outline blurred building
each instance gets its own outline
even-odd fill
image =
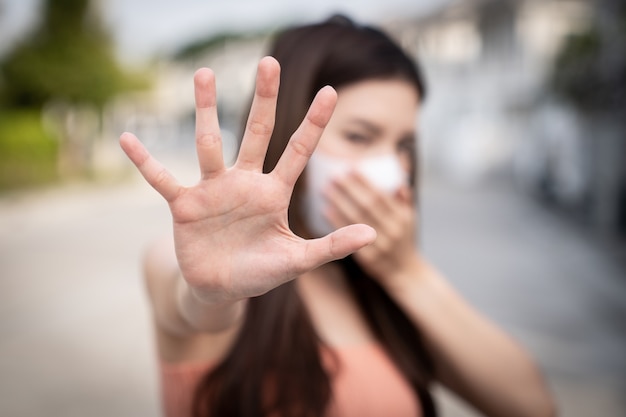
[[[429,165],[460,181],[473,182],[505,167],[519,150],[518,146],[527,146],[534,135],[528,131],[528,121],[544,104],[546,92],[545,82],[551,70],[554,57],[560,46],[569,34],[584,29],[589,11],[586,3],[544,0],[494,1],[459,1],[433,15],[403,22],[394,22],[390,27],[408,49],[415,52],[425,70],[431,89],[426,103],[423,127],[426,159]]]
[[[555,94],[551,82],[557,57],[568,39],[589,29],[598,12],[599,3],[582,0],[476,0],[454,2],[429,16],[391,22],[386,26],[420,59],[430,86],[422,122],[423,157],[427,171],[464,184],[476,183],[487,178],[510,178],[532,192],[591,223],[607,234],[626,237],[626,127],[618,116],[585,112]]]
[[[267,41],[267,35],[241,36],[226,36],[218,42],[209,39],[210,45],[204,49],[192,46],[193,51],[182,51],[176,56],[161,60],[152,68],[156,78],[154,88],[148,92],[123,95],[110,105],[105,114],[105,127],[104,138],[114,135],[118,132],[126,130],[136,133],[147,146],[153,148],[177,148],[194,146],[195,112],[194,102],[193,77],[196,70],[201,67],[209,67],[216,73],[219,119],[223,137],[225,158],[232,161],[236,155],[237,137],[240,133],[240,125],[247,113],[247,108],[253,91],[256,66],[264,51]]]

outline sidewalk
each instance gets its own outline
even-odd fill
[[[0,403],[0,415],[17,417],[53,415],[72,416],[159,416],[158,390],[149,311],[139,273],[139,258],[145,243],[170,230],[169,215],[166,205],[157,194],[138,180],[115,186],[78,185],[13,199],[0,198]],[[626,335],[622,327],[626,317],[626,277],[623,264],[564,220],[503,187],[460,189],[437,183],[427,183],[422,194],[422,239],[426,253],[472,303],[499,323],[537,356],[558,398],[562,416],[622,416],[626,406],[623,394],[626,390]],[[446,395],[443,406],[446,416],[473,415]],[[182,163],[180,169],[190,180],[193,176]]]

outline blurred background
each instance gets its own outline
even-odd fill
[[[62,416],[160,415],[155,355],[149,309],[141,281],[139,260],[146,243],[170,230],[167,206],[135,173],[116,143],[120,132],[132,131],[184,182],[193,183],[198,174],[193,147],[193,71],[210,65],[217,73],[220,120],[224,133],[226,160],[234,158],[239,127],[252,91],[256,63],[274,32],[287,25],[317,21],[340,11],[361,22],[382,26],[419,59],[428,83],[428,96],[419,119],[423,177],[420,234],[424,251],[469,301],[507,330],[538,359],[564,416],[624,416],[626,401],[626,3],[619,0],[343,0],[293,1],[107,0],[0,0],[0,416]],[[444,416],[475,416],[475,412],[441,388],[438,392]]]

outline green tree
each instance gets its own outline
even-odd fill
[[[64,176],[92,174],[93,143],[99,128],[100,113],[105,103],[120,92],[147,87],[146,77],[124,71],[116,60],[113,42],[99,19],[98,11],[89,0],[44,0],[41,5],[41,17],[39,25],[10,51],[0,63],[0,189],[15,188],[54,180],[60,172]],[[53,116],[57,118],[57,129],[52,131],[44,126],[41,115],[47,103],[57,103]],[[79,121],[81,128],[66,126],[71,114]],[[84,117],[87,112],[92,117]]]
[[[626,238],[626,171],[624,167],[624,157],[626,150],[626,50],[626,2],[622,0],[600,0],[593,3],[594,8],[590,26],[586,32],[571,37],[558,54],[552,77],[552,87],[554,91],[577,109],[579,119],[585,127],[585,169],[589,186],[585,209],[593,221],[603,231]]]
[[[558,54],[552,78],[552,85],[556,92],[582,110],[588,112],[607,112],[615,114],[622,118],[626,103],[626,4],[621,0],[602,0],[595,5],[593,18],[589,30],[571,37]]]
[[[6,107],[21,107],[40,108],[51,99],[57,99],[74,103],[85,103],[101,107],[106,101],[119,92],[145,85],[138,76],[132,76],[122,70],[115,59],[112,41],[106,32],[89,0],[46,0],[43,4],[43,16],[40,26],[29,36],[9,53],[0,65],[1,90],[2,104]]]

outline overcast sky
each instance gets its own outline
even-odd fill
[[[337,12],[345,13],[362,22],[372,22],[395,17],[421,14],[448,1],[443,0],[239,0],[100,0],[105,18],[117,42],[121,58],[140,61],[155,53],[172,51],[189,42],[224,30],[264,28],[278,24],[319,20]],[[37,10],[40,0],[0,0],[0,53],[5,52],[37,18]]]

